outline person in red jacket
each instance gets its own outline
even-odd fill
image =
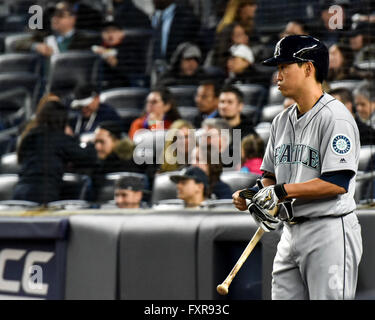
[[[181,118],[181,117],[177,109],[175,101],[173,96],[169,89],[165,88],[156,88],[151,90],[147,97],[146,102],[145,110],[142,116],[134,120],[131,125],[128,134],[132,140],[137,131],[141,129],[147,129],[151,130],[162,129],[168,129],[174,121]]]

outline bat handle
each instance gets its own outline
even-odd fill
[[[227,277],[221,284],[217,286],[216,291],[221,295],[227,295],[229,290],[229,287],[232,281],[254,248],[255,246],[263,235],[264,234],[264,230],[262,228],[258,228],[252,239],[250,241],[240,257],[228,276]]]

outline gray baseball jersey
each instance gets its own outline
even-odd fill
[[[320,176],[324,173],[340,170],[350,170],[356,173],[358,166],[360,147],[358,127],[352,115],[342,103],[325,93],[311,110],[298,119],[296,110],[297,106],[293,105],[276,116],[272,123],[270,136],[261,169],[275,174],[278,183],[293,183],[304,182]],[[310,200],[297,199],[294,203],[294,210],[295,216],[309,216],[340,215],[354,210],[356,206],[354,199],[355,185],[355,176],[350,181],[349,188],[347,193],[326,199]]]
[[[355,184],[355,174],[349,184],[348,192],[334,197],[316,200],[298,199],[294,202],[294,216],[318,217],[335,216],[351,213],[343,217],[329,217],[312,219],[304,223],[292,225],[285,223],[273,266],[272,299],[354,299],[356,290],[358,266],[362,253],[361,229],[356,214],[351,212],[357,207],[354,200]],[[298,119],[295,104],[277,116],[272,123],[270,137],[261,169],[275,174],[278,183],[294,183],[303,182],[319,177],[324,173],[341,170],[350,170],[356,173],[359,159],[360,145],[358,128],[352,115],[342,103],[325,93],[311,110]]]

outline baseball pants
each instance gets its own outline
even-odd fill
[[[314,218],[299,224],[292,225],[285,223],[280,241],[277,247],[277,252],[274,260],[272,277],[272,299],[277,300],[331,300],[354,299],[357,284],[358,268],[362,253],[362,247],[361,228],[355,212],[342,217],[336,217]]]

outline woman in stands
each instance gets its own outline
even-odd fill
[[[96,154],[95,149],[81,148],[78,143],[73,137],[66,134],[68,115],[68,109],[58,101],[47,101],[43,106],[39,107],[36,113],[36,117],[27,125],[20,138],[17,150],[18,160],[21,166],[21,170],[19,176],[19,181],[15,188],[13,198],[15,200],[24,200],[36,202],[44,205],[52,201],[60,200],[60,192],[62,184],[62,178],[68,163],[79,164],[80,167],[91,166],[96,160]]]
[[[141,129],[157,130],[158,129],[169,129],[172,123],[176,120],[181,118],[181,117],[177,109],[175,101],[173,96],[169,89],[161,87],[162,88],[156,88],[151,90],[147,97],[146,102],[145,110],[142,116],[134,120],[131,125],[128,134],[132,140],[137,131]]]
[[[215,199],[231,199],[233,193],[229,185],[222,181],[220,178],[223,171],[223,168],[220,154],[216,147],[215,147],[210,144],[201,144],[196,147],[194,151],[195,153],[195,164],[192,166],[196,166],[201,169],[207,174],[209,182],[208,191],[208,198]]]

